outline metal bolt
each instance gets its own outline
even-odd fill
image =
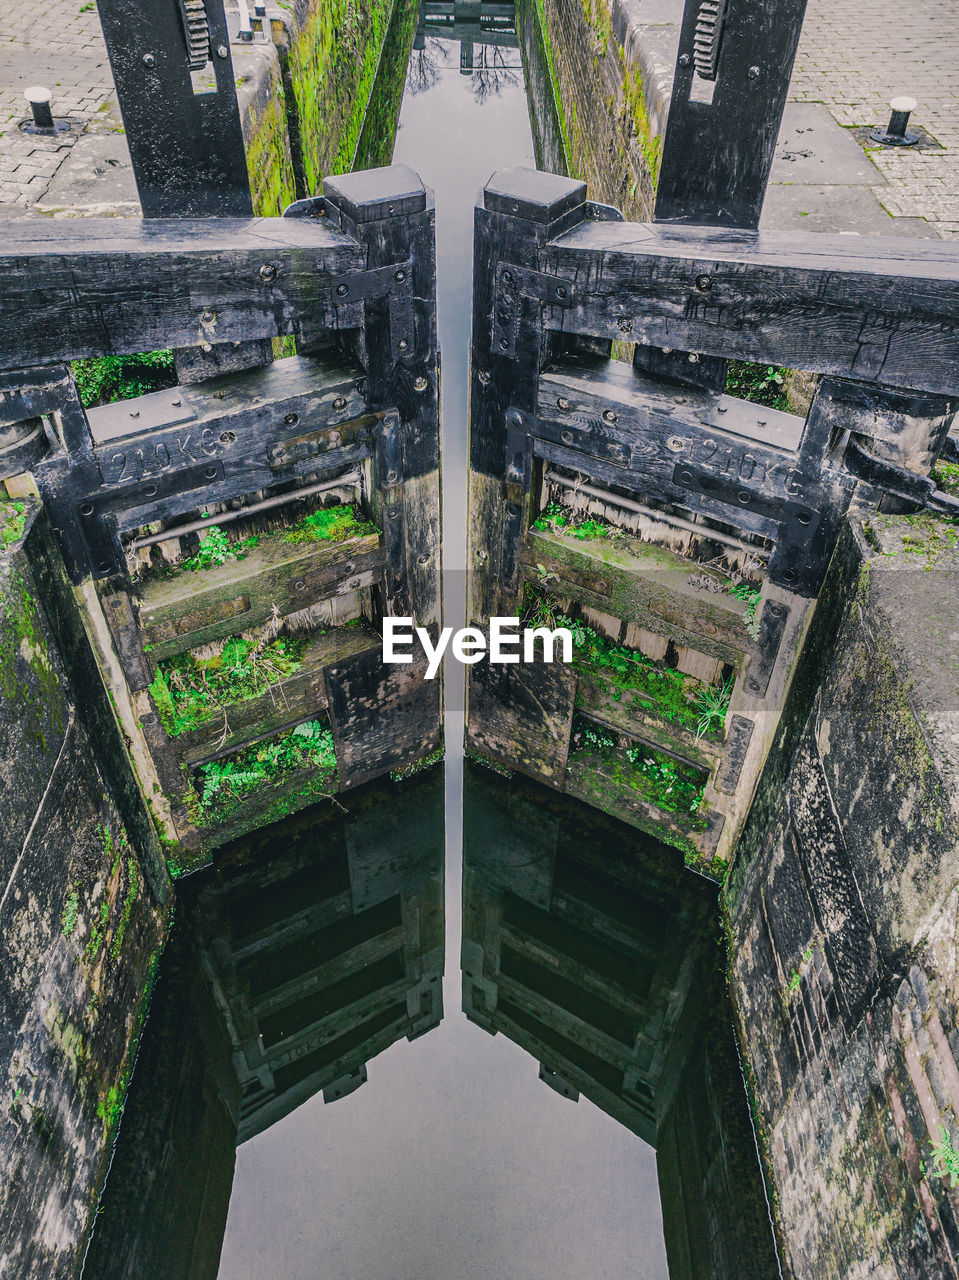
[[[213,349],[212,344],[208,342],[204,342],[200,344],[202,350],[206,353],[210,353]]]
[[[720,405],[716,407],[718,413],[723,414],[728,411],[728,406]]]
[[[215,313],[211,310],[204,310],[201,314],[200,319],[202,324],[207,325],[212,324],[216,318]]]
[[[342,284],[337,285],[335,291],[337,295],[341,297],[346,296],[349,291],[348,286],[344,283],[340,283]]]
[[[389,508],[387,514],[389,519],[394,520],[400,517],[401,512],[401,508],[397,506]]]
[[[156,62],[155,54],[149,52],[142,56],[142,63],[149,68],[152,68]]]
[[[333,430],[328,433],[328,440],[331,445],[338,445],[341,439],[340,432]]]
[[[757,426],[762,427],[766,427],[766,420],[762,419],[757,419]]]
[[[391,203],[388,207],[388,214],[393,215],[395,211],[395,205]]]
[[[204,474],[206,478],[212,479],[217,476],[217,469],[214,465],[209,467],[205,468]]]
[[[811,518],[810,514],[806,512],[802,512],[798,514],[797,519],[801,525],[806,526],[810,524]]]
[[[760,76],[760,68],[754,65],[749,67],[747,74],[749,78],[755,80]]]
[[[499,345],[502,350],[507,350],[509,345],[507,338],[500,338]]]
[[[140,411],[129,411],[129,416],[134,419],[140,417]]]
[[[609,409],[603,411],[602,417],[607,423],[614,424],[617,422],[618,418],[617,414],[613,411]]]
[[[418,392],[422,392],[426,390],[428,385],[426,377],[419,376],[414,379],[414,390]]]
[[[289,426],[296,425],[299,421],[299,415],[292,412],[285,415],[284,419],[284,423]]]
[[[418,558],[418,563],[422,566],[429,565],[431,558],[428,554],[423,553]]]
[[[571,409],[571,403],[569,399],[561,396],[557,400],[557,407],[562,410],[566,411]]]
[[[353,578],[348,581],[347,585],[349,589],[356,589],[360,587],[361,583],[361,578]]]
[[[621,332],[629,332],[632,328],[632,321],[625,317],[621,317],[618,321],[618,327]]]
[[[386,479],[388,485],[395,485],[399,479],[399,473],[395,470],[391,470],[387,472]]]
[[[395,274],[395,281],[401,283],[406,280],[406,272],[403,270],[398,270]]]
[[[334,411],[341,411],[346,408],[347,402],[345,397],[340,396],[335,398],[333,405]]]
[[[490,374],[484,370],[480,370],[477,376],[479,383],[483,386],[487,386],[490,381]]]
[[[691,352],[688,355],[688,362],[693,363],[697,363],[700,361],[700,357],[697,353]]]
[[[265,264],[260,267],[259,274],[261,278],[266,282],[271,282],[276,279],[277,273],[277,269],[275,265],[271,264]]]
[[[157,495],[157,485],[152,484],[145,487],[144,492],[145,496],[151,497]]]
[[[225,431],[220,434],[219,439],[222,444],[229,445],[236,442],[236,434],[232,431]]]
[[[408,350],[408,342],[404,339],[400,339],[397,344],[398,350],[402,352]]]
[[[565,300],[567,296],[567,291],[565,287],[559,286],[561,287],[557,287],[556,293],[558,298],[562,300]]]
[[[93,514],[94,508],[91,503],[88,502],[81,505],[79,509],[81,515],[88,516]]]
[[[175,407],[180,407],[182,403],[181,397],[180,399],[179,397],[172,400],[172,405]]]
[[[571,444],[574,439],[573,433],[569,431],[563,431],[561,435],[562,441],[567,444]]]
[[[508,271],[504,271],[502,278],[505,284],[513,284],[513,277],[512,273]]]
[[[742,504],[747,505],[751,500],[751,494],[746,491],[740,491],[737,495],[737,500]]]
[[[691,58],[689,54],[684,53],[680,56],[679,61],[680,66],[684,67],[688,67],[691,63]]]
[[[220,44],[216,50],[217,56],[222,59],[226,59],[229,55],[229,50],[227,46]]]
[[[24,95],[31,108],[34,124],[39,129],[48,129],[53,130],[55,126],[50,104],[52,95],[50,90],[41,86],[32,86],[25,90]]]
[[[696,287],[703,292],[707,292],[712,289],[713,282],[711,277],[707,274],[700,274],[696,279]]]
[[[917,102],[909,97],[901,96],[890,100],[891,115],[887,129],[877,128],[871,132],[870,139],[883,145],[896,146],[913,146],[919,141],[919,134],[906,132],[911,112],[915,110]]]
[[[294,589],[298,592],[305,590],[306,584],[304,580],[297,580],[294,585]]]

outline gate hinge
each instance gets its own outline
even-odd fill
[[[341,317],[340,322],[344,327],[353,327],[363,323],[359,305],[367,300],[387,297],[389,302],[391,359],[397,360],[414,354],[412,260],[403,261],[372,269],[349,272],[331,278],[332,299],[338,311],[342,308],[355,308],[353,317]]]
[[[877,458],[862,447],[854,438],[847,445],[844,457],[845,468],[852,476],[880,489],[890,496],[914,503],[924,509],[946,515],[959,516],[959,499],[938,489],[933,479],[907,470],[887,461]]]
[[[575,287],[571,280],[501,262],[497,265],[493,304],[492,346],[493,354],[510,357],[515,356],[519,327],[521,298],[531,298],[548,305],[568,307],[574,299]]]

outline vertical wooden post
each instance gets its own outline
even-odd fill
[[[406,166],[399,165],[327,178],[323,184],[327,212],[333,222],[367,249],[367,270],[334,283],[334,301],[342,307],[344,321],[359,322],[359,358],[366,371],[366,397],[371,411],[383,413],[374,456],[374,499],[385,530],[389,558],[384,605],[387,613],[415,616],[422,626],[440,620],[439,390],[435,288],[434,201],[418,175]]]
[[[537,381],[550,349],[550,339],[543,329],[544,310],[565,286],[552,284],[542,272],[548,242],[586,217],[586,185],[580,182],[520,167],[497,172],[485,187],[475,213],[474,286],[472,336],[469,507],[472,558],[468,566],[468,617],[480,619],[511,611],[515,592],[516,549],[521,538],[532,478],[526,464],[524,414],[535,414]]]

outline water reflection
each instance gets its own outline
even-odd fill
[[[471,765],[464,780],[463,1007],[469,1019],[494,1035],[500,1031],[540,1062],[540,1079],[572,1102],[582,1094],[656,1149],[670,1280],[769,1278],[778,1272],[725,995],[715,887],[691,873],[659,843],[523,780],[504,781]]]
[[[325,1102],[337,1101],[367,1081],[367,1063],[403,1037],[412,1040],[437,1027],[442,1019],[444,804],[442,773],[437,771],[399,787],[370,786],[349,795],[347,811],[320,807],[225,850],[214,868],[182,884],[176,923],[166,954],[84,1276],[95,1279],[182,1277],[201,1280],[216,1276],[232,1187],[236,1146],[267,1129],[320,1091]]]

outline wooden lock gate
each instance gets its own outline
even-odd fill
[[[420,666],[383,667],[378,619],[383,612],[410,615],[427,627],[439,621],[439,460],[432,198],[415,174],[402,166],[329,180],[323,198],[298,203],[281,219],[230,218],[11,223],[3,254],[2,422],[16,433],[4,474],[32,470],[72,579],[82,597],[108,683],[129,703],[120,714],[158,819],[182,862],[249,827],[259,807],[267,816],[317,799],[310,766],[208,820],[197,787],[196,771],[306,722],[329,721],[335,743],[336,777],[322,782],[321,794],[409,765],[440,746],[439,692]],[[292,621],[308,640],[301,668],[263,693],[178,736],[161,723],[154,681],[161,661],[247,633],[261,636]],[[248,364],[265,342],[268,363],[85,412],[65,360],[167,347],[222,344]],[[290,541],[283,529],[332,500],[356,505],[372,529],[335,543]],[[180,540],[213,527],[227,531],[262,530],[248,556],[192,572],[181,564]],[[300,355],[270,361],[268,340],[293,334]],[[173,563],[157,572],[157,543]]]
[[[682,29],[654,223],[630,225],[617,210],[589,202],[584,183],[525,169],[502,170],[486,185],[476,208],[471,394],[468,615],[481,627],[495,614],[571,626],[581,648],[573,665],[475,666],[469,672],[467,748],[499,766],[523,771],[676,844],[700,864],[730,857],[780,718],[824,573],[847,514],[882,509],[957,512],[959,502],[937,491],[928,474],[944,449],[959,394],[959,253],[948,243],[756,230],[804,10],[803,0],[729,0],[712,58],[705,57],[701,4],[688,0]],[[728,358],[815,372],[821,375],[806,419],[725,395]],[[636,344],[631,364],[611,359],[614,342]]]

